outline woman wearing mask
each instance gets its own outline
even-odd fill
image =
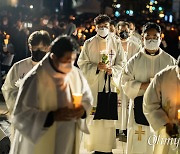
[[[5,81],[2,87],[2,92],[8,109],[10,113],[11,113],[14,107],[15,102],[20,84],[24,76],[43,58],[49,50],[49,48],[51,41],[49,34],[45,31],[35,31],[30,35],[28,39],[28,43],[29,49],[31,53],[31,57],[24,59],[14,64],[11,68],[8,73]]]
[[[127,139],[128,139],[127,144],[127,154],[132,154],[136,153],[141,154],[153,154],[153,146],[148,144],[148,138],[154,134],[150,130],[149,124],[144,116],[142,109],[143,96],[146,90],[152,79],[156,74],[167,66],[175,64],[176,60],[165,52],[159,47],[161,42],[161,30],[160,26],[154,23],[148,22],[144,27],[143,32],[143,36],[144,48],[138,53],[130,59],[127,63],[122,74],[121,86],[126,94],[130,100],[129,109],[129,113],[127,129],[128,130]]]

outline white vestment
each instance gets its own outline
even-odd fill
[[[109,58],[112,70],[111,89],[111,91],[116,92],[116,88],[114,85],[118,85],[119,84],[120,76],[122,65],[121,53],[122,49],[121,43],[114,37],[110,35],[105,39],[100,38],[98,35],[96,35],[85,42],[84,45],[83,50],[82,50],[78,60],[78,65],[82,71],[86,78],[88,82],[92,92],[94,100],[93,104],[93,108],[97,106],[97,98],[98,92],[102,92],[105,81],[104,79],[105,73],[104,71],[99,71],[97,74],[97,66],[98,64],[101,60],[101,56],[100,52],[104,50],[106,50],[109,55]],[[111,152],[113,148],[116,148],[116,141],[115,124],[113,120],[93,120],[94,115],[91,115],[89,119],[89,123],[90,133],[85,140],[85,148],[91,151]],[[106,91],[107,89],[108,85],[106,83]]]
[[[159,73],[157,74],[155,78],[146,91],[144,97],[144,102],[143,106],[145,115],[150,124],[155,131],[158,131],[158,135],[160,135],[160,140],[161,142],[161,138],[170,138],[166,133],[164,125],[168,123],[173,121],[178,118],[178,109],[180,109],[180,73],[178,66],[170,66],[172,67],[168,67]],[[178,147],[174,148],[177,146],[173,143],[175,142],[163,144],[162,145],[160,141],[159,143],[155,143],[155,149],[154,154],[174,154],[178,151]],[[152,139],[150,142],[151,142],[152,145]]]
[[[149,55],[145,53],[144,49],[142,49],[139,53],[135,54],[128,62],[122,74],[122,78],[121,83],[123,89],[125,93],[130,99],[129,110],[128,125],[127,127],[128,129],[127,154],[137,153],[146,154],[151,154],[153,149],[153,147],[148,145],[147,143],[148,137],[152,134],[149,126],[140,125],[135,122],[134,115],[134,104],[133,100],[138,96],[143,96],[143,95],[145,91],[139,88],[143,82],[149,82],[151,77],[152,79],[155,75],[157,73],[168,65],[174,65],[175,63],[175,59],[160,49],[159,50],[159,54],[154,56]],[[141,134],[136,133],[138,130]],[[138,135],[139,139],[137,137]]]
[[[134,31],[130,36],[130,40],[131,40],[137,43],[141,46],[142,46],[142,38],[140,34],[138,32]]]
[[[31,57],[24,59],[14,64],[9,71],[6,77],[6,79],[1,89],[2,89],[2,91],[7,107],[10,112],[11,113],[13,109],[18,92],[20,82],[21,82],[23,77],[33,68],[32,59]]]
[[[116,128],[120,129],[121,130],[126,130],[127,128],[128,113],[128,109],[129,99],[124,93],[120,84],[120,100],[121,104],[119,108],[118,106],[118,121],[116,123]],[[139,45],[135,42],[129,39],[127,41],[127,47],[125,50],[123,47],[122,53],[123,67],[124,67],[129,59],[138,52],[140,51],[141,46]]]
[[[37,64],[23,79],[24,83],[20,87],[12,117],[12,122],[16,129],[12,146],[9,154],[79,154],[80,130],[85,133],[89,133],[86,124],[86,119],[82,119],[67,121],[55,121],[52,126],[48,127],[44,127],[47,116],[50,111],[54,111],[62,107],[72,107],[72,97],[71,93],[83,93],[82,104],[86,111],[87,115],[91,112],[91,107],[92,97],[91,92],[87,82],[79,70],[75,67],[73,67],[71,72],[62,80],[61,78],[62,74],[55,71],[52,67],[49,61],[49,54],[47,54],[44,60]],[[68,86],[61,88],[62,83]]]

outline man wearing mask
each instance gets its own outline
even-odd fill
[[[98,92],[102,92],[105,82],[105,75],[106,73],[111,76],[111,91],[116,92],[116,88],[112,83],[112,81],[116,81],[120,79],[121,65],[121,56],[122,47],[120,43],[116,38],[109,34],[110,18],[106,15],[98,15],[94,20],[96,26],[96,30],[97,34],[93,37],[87,40],[84,44],[83,49],[80,54],[78,61],[78,65],[82,71],[86,78],[90,86],[94,98],[93,107],[95,110],[97,106],[97,98]],[[89,121],[90,134],[85,140],[85,148],[89,151],[95,151],[95,154],[102,153],[112,153],[112,149],[116,148],[116,134],[114,120],[93,120],[94,116],[95,115],[91,115]],[[108,56],[109,64],[102,61],[102,54]],[[106,85],[106,90],[108,89],[108,85]]]
[[[93,100],[91,92],[87,82],[78,68],[74,67],[73,64],[76,57],[76,53],[79,47],[76,41],[68,36],[62,36],[55,39],[51,45],[51,52],[49,53],[24,77],[23,82],[20,86],[12,118],[12,122],[16,128],[15,135],[10,152],[10,154],[79,154],[81,133],[89,133],[86,123],[86,118],[89,114],[91,110],[91,104]]]
[[[157,73],[169,65],[175,65],[176,60],[164,51],[159,47],[161,42],[161,30],[160,26],[154,23],[148,22],[143,28],[143,36],[144,48],[138,53],[129,60],[123,71],[122,76],[121,85],[126,95],[130,98],[129,109],[128,125],[127,127],[128,131],[127,138],[128,139],[127,144],[127,154],[132,154],[136,153],[141,154],[152,154],[153,146],[148,145],[148,137],[154,134],[150,130],[149,124],[147,121],[143,113],[142,108],[143,96],[152,79]]]
[[[129,59],[134,55],[140,51],[141,46],[139,45],[135,42],[130,39],[129,40],[130,35],[129,24],[128,22],[120,21],[117,25],[117,30],[120,40],[121,43],[123,48],[122,53],[123,67],[124,67]],[[121,108],[119,110],[119,118],[117,124],[117,125],[120,130],[124,130],[124,133],[127,137],[127,131],[126,133],[127,127],[127,119],[128,115],[127,108],[129,103],[129,99],[128,98],[124,93],[122,89],[123,88],[120,88],[120,92]]]
[[[148,88],[145,93],[144,96],[143,110],[146,117],[153,129],[158,132],[157,136],[161,135],[160,136],[160,141],[164,138],[174,138],[174,140],[178,138],[180,132],[178,132],[175,126],[175,124],[179,125],[179,114],[178,110],[180,109],[180,55],[178,59],[177,65],[168,67],[163,70],[156,75],[153,81]],[[154,154],[176,154],[180,152],[179,142],[176,143],[178,144],[168,144],[168,142],[165,142],[167,143],[163,145],[157,144],[155,146]],[[149,139],[149,143],[152,144],[152,139]]]
[[[2,92],[8,109],[10,113],[11,113],[14,107],[15,102],[18,92],[19,86],[24,76],[42,59],[49,50],[49,48],[51,41],[49,34],[45,31],[35,31],[29,36],[28,41],[29,49],[31,53],[31,57],[24,59],[14,64],[9,71],[6,77],[6,79],[2,87]]]

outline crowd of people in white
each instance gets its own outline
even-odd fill
[[[84,142],[85,149],[96,154],[112,154],[112,150],[116,148],[116,130],[118,129],[124,132],[127,137],[127,154],[176,154],[179,152],[180,108],[180,58],[177,60],[160,48],[161,40],[161,28],[158,24],[151,22],[146,23],[143,27],[141,35],[136,32],[134,24],[123,21],[119,21],[117,25],[110,24],[112,20],[106,15],[98,15],[94,20],[96,35],[85,41],[85,42],[78,58],[76,52],[80,50],[76,41],[70,36],[63,35],[58,37],[52,42],[48,32],[42,30],[33,32],[28,39],[28,47],[32,56],[15,63],[9,71],[2,87],[2,92],[8,109],[10,114],[11,130],[11,145],[10,154],[79,154],[80,143]],[[74,63],[76,59],[79,68],[75,67]],[[0,141],[3,137],[2,131],[0,134]],[[77,106],[75,99],[80,99]]]

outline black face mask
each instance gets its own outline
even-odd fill
[[[32,60],[35,62],[39,62],[46,54],[47,53],[40,50],[36,50],[38,51],[32,51]]]
[[[126,31],[122,31],[122,33],[121,31],[119,35],[121,39],[127,39],[129,37],[129,33]]]

